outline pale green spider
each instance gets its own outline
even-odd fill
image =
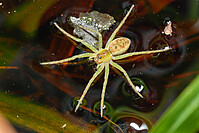
[[[157,53],[169,50],[171,48],[167,47],[166,47],[162,50],[145,51],[129,53],[123,54],[123,53],[127,51],[130,45],[131,41],[131,40],[125,37],[121,37],[114,40],[113,40],[120,29],[131,12],[134,7],[134,5],[132,5],[130,9],[126,15],[118,26],[114,31],[108,40],[105,46],[105,48],[102,48],[102,34],[97,31],[80,26],[83,29],[88,30],[97,34],[98,35],[99,43],[99,48],[97,49],[91,45],[90,45],[86,42],[81,40],[81,39],[75,37],[65,31],[54,22],[54,25],[64,34],[74,40],[81,43],[90,49],[93,53],[85,53],[77,55],[64,59],[56,61],[46,62],[39,63],[42,65],[47,65],[64,63],[65,62],[74,60],[78,58],[82,58],[87,57],[90,59],[94,59],[94,60],[97,64],[97,70],[89,81],[81,97],[78,102],[77,107],[76,105],[75,112],[76,112],[85,96],[90,87],[92,83],[95,79],[103,70],[105,67],[105,73],[103,87],[101,97],[101,103],[100,108],[101,118],[103,115],[103,111],[104,101],[105,91],[107,84],[109,73],[109,65],[111,65],[122,72],[130,85],[138,95],[142,98],[144,97],[136,90],[136,88],[129,77],[126,71],[118,64],[113,61],[121,59],[135,55],[148,54]]]

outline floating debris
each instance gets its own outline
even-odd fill
[[[64,124],[64,126],[63,124],[61,128],[65,128],[66,126],[66,124]]]
[[[172,31],[173,33],[172,28],[172,22],[170,21],[168,21],[167,24],[166,28],[165,26],[163,33],[162,31],[163,34],[172,36]]]
[[[73,33],[79,37],[81,37],[83,41],[87,42],[88,43],[97,48],[98,48],[98,38],[97,34],[85,29],[80,28],[79,26],[80,26],[94,30],[100,32],[100,33],[104,31],[105,30],[109,30],[110,27],[116,22],[113,17],[108,14],[104,13],[101,13],[97,11],[93,11],[89,13],[81,13],[79,14],[79,18],[73,17],[69,17],[69,21],[70,25],[74,28]]]

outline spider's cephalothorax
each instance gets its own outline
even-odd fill
[[[124,37],[120,37],[120,38],[115,39],[109,44],[108,49],[102,49],[98,51],[95,58],[94,59],[97,64],[105,63],[109,63],[114,55],[118,55],[122,54],[127,51],[129,47],[131,42],[130,39]]]
[[[125,53],[129,47],[131,42],[128,38],[124,37],[120,37],[116,39],[114,39],[117,33],[120,29],[131,12],[134,6],[133,4],[130,9],[118,26],[111,35],[107,42],[104,49],[103,47],[102,49],[102,34],[97,31],[87,28],[80,26],[79,27],[83,29],[88,30],[97,34],[99,42],[98,49],[97,49],[91,45],[90,45],[86,42],[80,39],[73,36],[65,31],[54,22],[54,25],[64,34],[74,40],[81,43],[92,51],[91,53],[85,53],[77,55],[64,59],[56,61],[46,62],[39,63],[42,65],[48,65],[65,63],[65,62],[74,60],[78,58],[82,58],[87,57],[91,59],[94,58],[94,60],[97,64],[97,70],[89,81],[86,87],[83,92],[82,96],[81,96],[75,109],[75,113],[76,112],[85,96],[91,85],[97,76],[105,69],[104,80],[102,92],[101,97],[101,103],[100,108],[101,118],[103,115],[103,109],[105,92],[107,84],[109,73],[109,65],[111,65],[117,69],[122,72],[128,82],[135,92],[142,98],[144,97],[136,90],[136,88],[129,77],[126,71],[118,64],[113,61],[136,55],[157,53],[167,51],[171,48],[167,47],[163,48],[165,49],[160,50],[144,51],[128,53]]]
[[[94,60],[97,64],[106,63],[110,62],[112,58],[112,55],[109,50],[105,49],[102,49],[98,51],[94,59]]]

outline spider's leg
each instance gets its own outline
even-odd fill
[[[84,90],[82,95],[81,96],[75,109],[75,113],[76,112],[80,105],[86,94],[90,87],[90,86],[97,76],[101,73],[104,68],[104,65],[101,65],[98,70],[97,70],[89,81],[85,89]]]
[[[94,57],[95,54],[93,53],[83,53],[85,54],[81,54],[77,55],[64,59],[56,61],[44,62],[40,63],[40,65],[49,65],[56,64],[60,64],[65,62],[74,60],[78,58],[89,57]]]
[[[121,71],[124,75],[126,78],[128,82],[137,94],[142,98],[144,97],[136,90],[136,88],[129,77],[126,71],[118,64],[112,61],[109,63],[114,67]]]
[[[126,15],[123,19],[118,26],[114,31],[107,42],[105,48],[108,48],[108,46],[112,41],[115,37],[117,33],[125,22],[127,18],[130,14],[132,10],[134,7],[134,5],[132,5],[130,9]]]
[[[79,26],[80,28],[91,31],[92,32],[97,34],[98,35],[98,39],[99,43],[98,46],[100,50],[102,47],[102,37],[101,33],[92,29],[81,26]]]
[[[101,113],[101,117],[103,117],[103,110],[104,102],[105,92],[107,84],[109,73],[109,64],[105,65],[105,73],[103,86],[101,98],[101,107],[100,105]]]
[[[145,51],[137,52],[128,53],[121,55],[116,56],[111,59],[116,60],[117,60],[125,58],[136,55],[139,55],[150,54],[164,52],[170,50],[170,47],[165,47],[164,49],[160,50]]]
[[[86,42],[80,39],[75,37],[68,33],[64,30],[55,22],[54,21],[54,25],[64,34],[74,40],[78,42],[80,42],[94,52],[97,52],[96,48],[91,45],[90,45]]]

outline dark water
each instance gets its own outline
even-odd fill
[[[6,43],[0,47],[1,66],[16,66],[18,69],[4,69],[0,70],[0,86],[1,92],[16,96],[48,108],[57,110],[65,119],[69,119],[71,123],[77,123],[76,120],[85,121],[86,125],[94,125],[101,132],[121,132],[118,126],[126,133],[140,132],[144,133],[148,132],[165,110],[195,76],[198,72],[198,67],[195,65],[198,59],[198,28],[199,22],[197,16],[190,9],[191,2],[187,1],[174,1],[167,4],[161,3],[162,9],[154,8],[152,4],[145,1],[107,0],[105,5],[103,0],[96,0],[93,4],[90,0],[90,5],[85,2],[69,1],[60,1],[50,6],[40,18],[38,27],[35,31],[29,34],[21,28],[20,23],[15,25],[7,23],[11,15],[7,12],[19,7],[28,1],[18,2],[11,1],[12,5],[6,2],[2,2],[4,7],[1,14],[0,21],[2,42],[9,38],[12,42]],[[123,36],[129,38],[132,42],[130,47],[127,52],[142,51],[160,49],[165,46],[170,46],[173,50],[162,53],[151,55],[130,57],[126,59],[117,61],[127,72],[136,87],[140,89],[144,99],[140,98],[131,88],[122,76],[123,74],[111,68],[105,98],[105,105],[104,114],[107,119],[100,117],[98,113],[100,104],[103,81],[103,73],[94,81],[82,104],[85,108],[80,108],[75,114],[74,110],[78,100],[88,82],[96,70],[96,64],[92,61],[85,59],[78,59],[70,64],[60,65],[42,66],[38,63],[45,61],[52,61],[66,58],[75,55],[85,52],[80,48],[74,46],[77,45],[82,45],[62,35],[52,24],[55,21],[68,32],[72,34],[73,29],[67,22],[69,16],[77,16],[81,12],[85,12],[95,10],[109,14],[115,18],[116,22],[109,30],[102,33],[104,44],[127,12],[132,3],[136,4],[135,12],[130,15],[118,34],[117,37]],[[172,36],[168,36],[162,33],[168,21],[172,21]],[[106,122],[108,118],[116,124]],[[18,128],[24,125],[17,124]],[[65,5],[62,3],[71,3]],[[87,52],[90,51],[85,48]],[[13,44],[12,40],[15,40]]]

